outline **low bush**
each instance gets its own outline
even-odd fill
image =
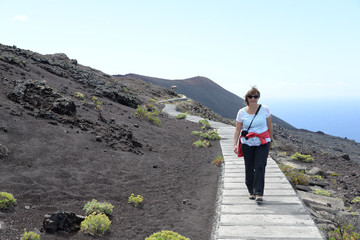
[[[183,236],[177,233],[172,231],[168,231],[162,230],[161,232],[157,232],[146,238],[145,240],[190,240],[190,239]]]
[[[141,195],[137,195],[135,198],[135,195],[132,193],[128,200],[128,203],[134,204],[135,207],[137,207],[141,205],[143,201],[143,197]]]
[[[313,174],[312,179],[317,180],[321,180],[319,181],[323,180],[323,177],[319,175],[314,175]]]
[[[206,132],[208,133],[203,133],[199,136],[201,137],[208,140],[214,141],[221,140],[221,138],[217,131],[218,130],[214,130],[210,131]]]
[[[21,236],[21,240],[40,240],[40,235],[34,232],[30,231],[31,232],[26,232]]]
[[[193,145],[196,145],[194,146],[198,148],[200,147],[204,147],[206,148],[210,146],[210,143],[208,141],[199,139],[199,140],[193,143]]]
[[[182,114],[178,114],[176,117],[175,115],[176,119],[184,119],[188,116],[184,113],[180,113]]]
[[[197,136],[201,136],[202,132],[200,131],[192,131],[192,135]]]
[[[86,203],[84,206],[83,210],[84,210],[86,215],[88,215],[94,213],[98,214],[102,213],[107,215],[109,216],[112,214],[113,210],[113,205],[107,202],[98,202],[98,201],[94,199],[91,201]]]
[[[331,193],[325,190],[323,190],[317,189],[315,192],[316,195],[326,196],[327,197],[331,197]]]
[[[26,232],[26,228],[25,231],[23,235],[21,236],[21,240],[40,240],[40,235],[32,231]]]
[[[209,120],[207,119],[202,119],[204,120],[199,120],[198,123],[202,126],[201,129],[203,130],[212,128],[210,126]]]
[[[304,162],[314,162],[314,159],[310,156],[312,155],[304,155],[297,152],[295,154],[291,156],[291,159],[294,160],[298,160]]]
[[[111,222],[108,217],[104,214],[96,214],[95,212],[91,214],[87,216],[86,216],[84,221],[82,221],[80,227],[81,231],[87,232],[94,235],[102,235],[106,233],[109,229],[110,228]]]
[[[285,176],[287,176],[294,185],[307,185],[309,184],[309,180],[307,176],[303,173],[299,171],[294,169],[293,167],[286,165],[281,165],[280,167],[283,172],[284,172]]]
[[[360,203],[360,196],[358,196],[354,198],[351,202],[352,203],[356,203],[354,204],[359,203]]]
[[[331,240],[359,240],[360,238],[360,234],[356,232],[354,231],[356,231],[352,224],[351,223],[347,223],[337,227],[336,229],[329,232],[328,233],[328,239]]]
[[[84,100],[85,97],[83,96],[85,95],[80,92],[75,92],[75,98],[77,98],[83,100]]]
[[[0,209],[7,209],[13,206],[15,206],[17,201],[11,193],[4,192],[0,192]]]
[[[221,166],[223,162],[223,156],[219,156],[214,160],[212,161],[212,165],[213,164],[218,167],[222,167]]]
[[[161,120],[157,117],[156,116],[160,114],[160,112],[157,107],[153,107],[153,105],[150,109],[149,106],[142,106],[138,105],[138,107],[136,110],[136,116],[140,118],[141,119],[146,120],[159,126],[161,126]]]

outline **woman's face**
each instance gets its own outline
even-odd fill
[[[257,104],[259,97],[260,96],[256,93],[257,94],[249,94],[247,97],[247,101],[248,99],[249,104]]]

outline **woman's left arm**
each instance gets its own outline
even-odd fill
[[[269,133],[270,133],[271,140],[270,144],[270,148],[272,148],[273,138],[273,131],[271,119],[271,114],[266,120]]]

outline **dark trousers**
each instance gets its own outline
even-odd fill
[[[258,195],[263,196],[264,190],[265,168],[267,164],[267,159],[270,147],[269,143],[263,145],[257,146],[250,146],[246,144],[242,144],[241,146],[243,153],[245,164],[245,174],[246,172],[245,181],[246,185],[250,194],[254,194]]]

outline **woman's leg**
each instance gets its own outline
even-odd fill
[[[269,152],[270,144],[269,143],[262,145],[258,146],[254,152],[254,171],[255,169],[254,178],[254,194],[261,196],[263,196],[264,192],[264,188],[265,168],[267,164],[267,159]]]
[[[247,187],[250,194],[255,194],[254,191],[254,181],[255,177],[254,168],[254,147],[250,147],[250,146],[246,144],[242,144],[241,147],[243,153],[245,165],[245,183]]]

